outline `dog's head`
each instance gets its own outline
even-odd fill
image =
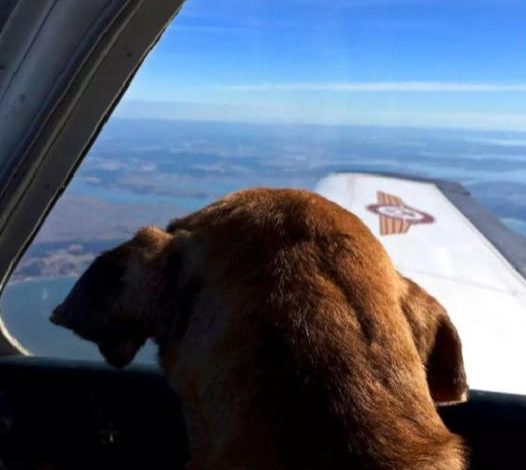
[[[148,323],[153,301],[162,287],[163,277],[161,273],[163,249],[173,237],[161,230],[150,226],[140,231],[129,241],[99,256],[79,279],[63,303],[56,307],[50,319],[54,323],[70,329],[80,336],[97,344],[101,352],[110,364],[116,367],[123,367],[130,362],[149,336]]]
[[[437,405],[447,405],[466,401],[468,389],[463,361],[461,342],[457,331],[443,306],[423,289],[411,280],[401,277],[403,286],[402,301],[402,309],[409,323],[418,352],[426,370],[427,380],[431,395]]]

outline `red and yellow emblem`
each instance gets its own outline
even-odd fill
[[[419,224],[429,224],[435,221],[434,217],[429,214],[406,205],[399,197],[388,194],[378,190],[377,195],[378,203],[367,206],[368,210],[380,216],[380,235],[401,234],[406,233],[412,225]]]

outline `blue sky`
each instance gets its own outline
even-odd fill
[[[132,101],[175,102],[170,112],[176,118],[335,124],[362,124],[488,128],[516,130],[526,130],[526,0],[189,0],[142,67],[128,92],[119,113],[140,116],[140,107]],[[155,105],[149,104],[147,114],[155,113]]]

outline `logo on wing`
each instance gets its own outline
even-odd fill
[[[417,224],[429,224],[435,221],[434,217],[427,213],[411,207],[405,204],[399,197],[379,191],[377,193],[378,203],[366,206],[368,210],[380,216],[380,235],[400,234],[407,233],[410,227]]]

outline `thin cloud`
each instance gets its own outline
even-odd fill
[[[526,83],[512,84],[472,83],[446,82],[407,81],[405,82],[347,82],[325,83],[278,83],[244,84],[227,86],[220,88],[236,91],[321,91],[344,92],[526,92]]]
[[[449,112],[420,112],[409,109],[395,111],[371,109],[364,113],[362,109],[328,109],[317,106],[315,110],[311,109],[284,106],[274,107],[269,105],[269,107],[175,102],[155,102],[124,100],[116,110],[115,117],[134,119],[160,119],[194,121],[266,123],[277,124],[354,125],[401,127],[442,128],[477,129],[482,130],[502,130],[526,132],[526,113],[474,112],[467,111]]]

